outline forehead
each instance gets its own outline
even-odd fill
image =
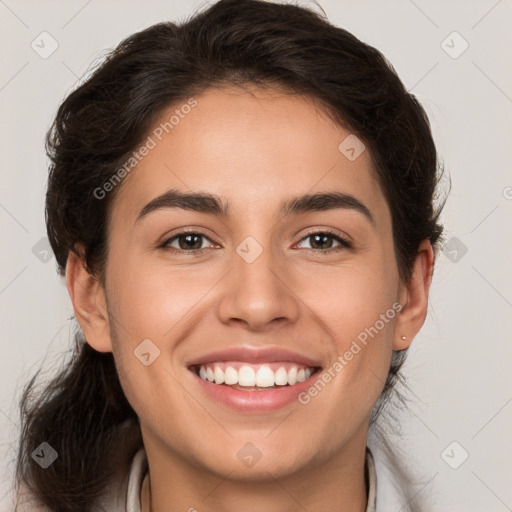
[[[200,95],[182,100],[164,111],[142,143],[149,148],[122,183],[115,200],[113,218],[120,209],[125,222],[133,222],[140,211],[148,201],[170,189],[206,192],[225,198],[234,214],[251,211],[260,213],[278,209],[285,197],[328,190],[334,190],[360,197],[385,214],[386,206],[372,164],[370,152],[350,131],[333,122],[314,100],[303,96],[267,89],[230,88],[210,89]]]

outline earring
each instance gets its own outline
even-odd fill
[[[407,340],[407,337],[402,335],[401,338],[403,340]]]

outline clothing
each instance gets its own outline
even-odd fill
[[[140,495],[144,479],[147,473],[148,465],[145,451],[141,448],[135,455],[133,459],[127,480],[123,486],[125,490],[124,496],[119,496],[120,500],[116,502],[114,509],[110,508],[104,510],[113,510],[113,512],[141,512],[141,500]],[[368,447],[366,453],[366,474],[368,489],[368,503],[366,512],[376,512],[376,472],[373,457]]]

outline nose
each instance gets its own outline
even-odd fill
[[[283,326],[288,323],[292,323],[297,320],[300,307],[300,300],[294,292],[292,283],[282,255],[274,254],[272,250],[262,247],[262,252],[252,261],[244,256],[243,252],[233,252],[233,267],[226,279],[218,311],[221,321],[226,324],[241,324],[253,331],[260,331],[278,325]]]

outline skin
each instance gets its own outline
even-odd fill
[[[312,99],[267,89],[209,89],[196,98],[199,104],[126,176],[115,197],[109,222],[108,256],[103,281],[88,273],[78,255],[70,251],[66,278],[75,313],[88,343],[100,352],[113,351],[125,394],[139,417],[150,470],[143,492],[144,510],[156,512],[196,509],[201,512],[230,510],[251,511],[365,511],[367,498],[364,477],[364,460],[370,413],[383,388],[393,349],[406,349],[425,321],[434,256],[428,240],[420,245],[410,281],[400,281],[393,245],[390,211],[376,177],[368,147],[354,162],[347,159],[337,147],[351,133],[332,121]],[[325,370],[346,350],[361,331],[371,326],[398,301],[403,308],[306,406],[296,402],[279,410],[261,414],[237,412],[211,399],[199,387],[185,364],[199,354],[234,346],[283,347],[317,359]],[[137,216],[148,202],[171,188],[184,192],[199,191],[215,194],[230,205],[229,217],[173,208],[157,209],[137,221]],[[278,217],[279,204],[295,195],[334,191],[352,195],[370,210],[374,223],[355,209],[344,208]],[[202,254],[173,253],[161,244],[185,228],[204,234]],[[148,337],[161,350],[159,358],[145,367],[132,353]],[[256,239],[264,251],[253,263],[247,263],[235,250],[248,235]],[[261,451],[261,459],[250,468],[237,459],[238,451],[249,441]],[[310,234],[328,229],[352,242],[352,248],[343,247],[332,237],[316,248]],[[161,116],[168,119],[175,105]],[[180,251],[176,238],[171,246]]]

